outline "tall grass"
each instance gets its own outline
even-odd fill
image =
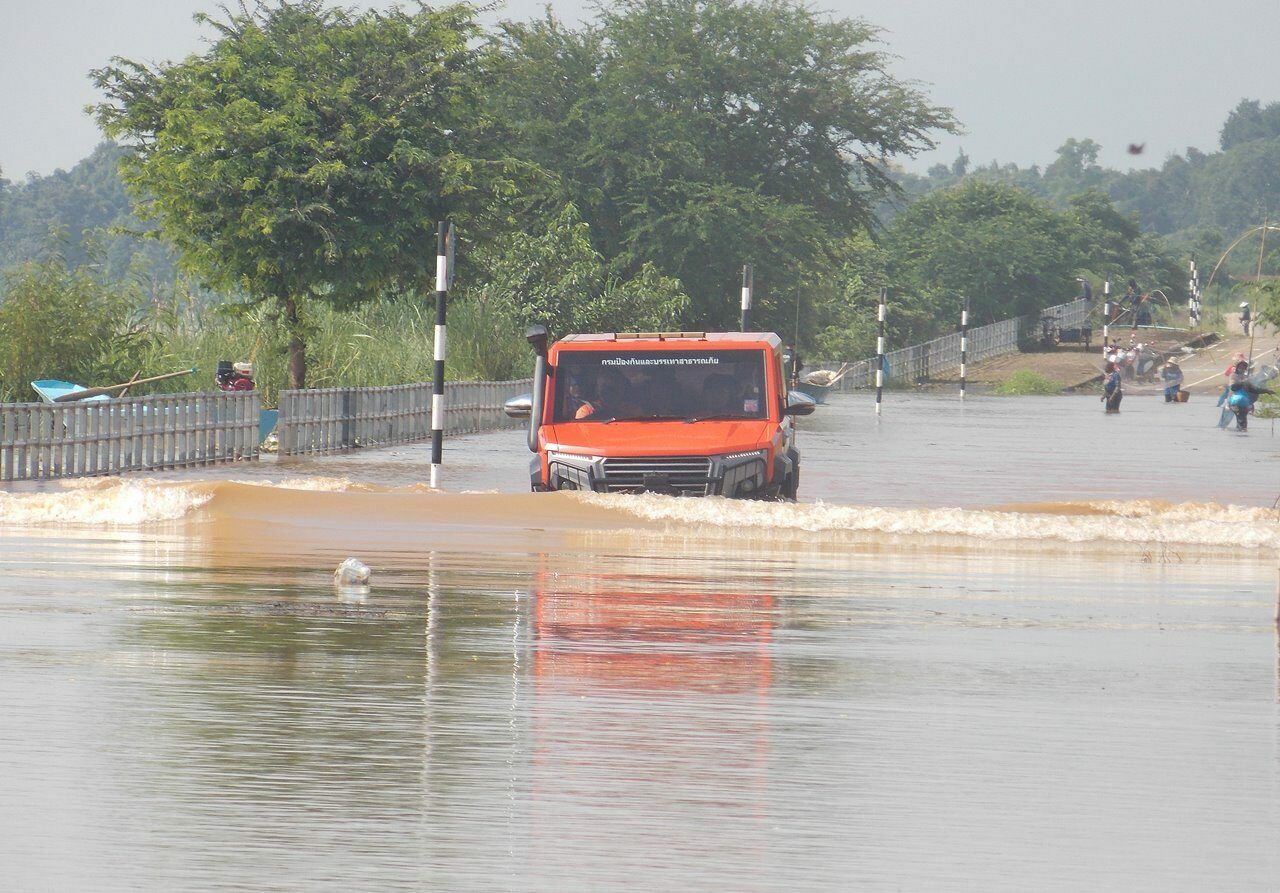
[[[429,381],[433,372],[434,306],[408,296],[370,302],[350,310],[336,310],[320,303],[307,306],[302,319],[306,335],[308,388],[378,386]],[[287,335],[278,317],[265,306],[236,306],[173,314],[157,319],[152,348],[140,364],[148,372],[196,365],[210,380],[218,360],[247,361],[254,363],[254,377],[266,405],[275,405],[279,390],[287,386]],[[532,361],[517,324],[480,296],[464,295],[449,306],[446,376],[454,380],[501,380],[528,376]],[[184,381],[171,387],[187,389],[193,386]]]
[[[286,386],[287,336],[279,317],[266,304],[209,304],[202,297],[180,287],[159,299],[132,283],[101,281],[80,268],[71,270],[56,256],[12,270],[6,280],[6,298],[0,306],[0,400],[34,400],[29,381],[41,378],[65,378],[94,387],[196,366],[198,374],[159,383],[147,391],[205,390],[211,387],[218,360],[251,361],[265,405],[274,406],[280,389]],[[302,320],[307,340],[307,387],[376,386],[428,381],[433,371],[434,301],[407,295],[370,301],[344,311],[316,301],[305,305]],[[459,292],[450,305],[446,376],[455,380],[522,378],[530,374],[532,359],[522,337],[522,328],[502,302],[490,299],[485,291]]]

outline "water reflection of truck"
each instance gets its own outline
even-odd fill
[[[527,336],[537,355],[533,394],[511,399],[506,406],[508,416],[530,419],[528,446],[537,454],[531,465],[531,484],[534,491],[567,490],[794,499],[799,485],[800,456],[795,443],[794,416],[813,412],[812,399],[787,390],[780,339],[772,333],[697,333],[593,334],[568,336],[548,348],[546,328],[535,325]]]

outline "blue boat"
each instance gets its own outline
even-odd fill
[[[44,379],[31,382],[31,386],[44,402],[54,405],[59,397],[88,390],[88,388],[72,382],[52,379]],[[275,428],[278,421],[278,410],[259,410],[259,443],[265,441]],[[111,399],[108,395],[100,394],[76,402],[88,403],[106,401]]]
[[[85,391],[89,389],[79,384],[60,380],[47,379],[30,382],[32,387],[44,402],[52,404],[60,397],[69,394]],[[84,402],[98,402],[110,399],[107,394],[84,398]]]

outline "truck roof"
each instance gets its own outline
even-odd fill
[[[776,350],[781,348],[782,342],[776,334],[771,332],[666,332],[616,333],[570,334],[556,342],[556,346],[579,349],[614,344],[630,347],[654,347],[659,346],[688,348],[703,345],[710,347],[748,346],[765,347]]]

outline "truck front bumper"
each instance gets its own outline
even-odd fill
[[[530,472],[535,490],[568,490],[625,493],[653,492],[674,495],[704,496],[715,495],[737,498],[777,498],[781,484],[792,472],[790,459],[783,455],[774,458],[772,479],[767,478],[768,451],[762,449],[709,456],[645,457],[607,457],[579,455],[557,451],[548,452],[546,481],[542,479],[541,461],[535,460]]]

